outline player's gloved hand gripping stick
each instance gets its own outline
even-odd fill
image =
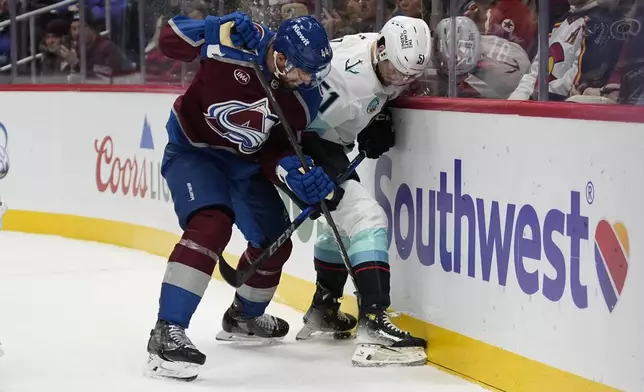
[[[290,238],[300,225],[312,215],[319,210],[320,205],[311,205],[303,210],[293,221],[283,234],[280,235],[277,240],[268,247],[254,260],[250,262],[246,270],[237,270],[228,264],[221,254],[219,254],[219,269],[222,276],[225,281],[232,286],[237,288],[241,286],[260,268],[264,261],[273,255],[286,240]],[[338,186],[348,178],[355,170],[365,157],[365,152],[363,151],[353,159],[345,170],[340,174],[336,180]]]

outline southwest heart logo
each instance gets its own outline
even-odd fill
[[[595,233],[595,262],[601,289],[609,311],[612,312],[616,305],[622,292],[628,271],[629,251],[629,243],[628,232],[623,223],[619,222],[612,225],[607,220],[601,220],[597,226]]]

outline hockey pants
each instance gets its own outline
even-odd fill
[[[388,307],[390,303],[390,271],[388,259],[387,217],[383,209],[361,184],[358,176],[355,172],[348,180],[341,184],[344,193],[338,204],[332,207],[331,215],[340,233],[348,253],[351,266],[361,298],[361,307]],[[317,283],[332,293],[335,298],[342,297],[348,274],[330,227],[325,223],[322,230],[318,234],[314,248],[314,261],[317,274]],[[312,158],[316,166],[321,166],[331,178],[336,178],[349,165],[349,160],[341,145],[321,139],[316,133],[306,133],[302,140],[303,152]],[[281,187],[300,208],[306,207],[285,187]]]

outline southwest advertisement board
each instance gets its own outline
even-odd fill
[[[640,152],[644,139],[640,124],[439,111],[396,109],[397,146],[378,161],[366,160],[358,169],[361,179],[389,215],[390,257],[392,268],[392,307],[411,316],[429,335],[431,361],[503,390],[572,390],[570,385],[583,385],[585,390],[643,390],[644,318],[641,311],[644,288],[639,282],[644,276],[640,261],[644,214],[639,206],[643,188],[644,158]],[[38,107],[37,116],[2,109],[0,119],[10,141],[4,147],[11,159],[10,175],[0,180],[0,195],[13,210],[114,221],[169,233],[177,237],[180,233],[167,186],[160,174],[160,163],[167,139],[165,125],[176,94],[120,92],[0,92],[0,107]],[[284,272],[312,286],[315,276],[312,261],[312,246],[320,222],[306,222],[293,237],[296,246]],[[227,252],[239,256],[247,244],[236,230]],[[503,352],[503,362],[486,354],[484,346]],[[528,382],[527,360],[540,373]],[[300,210],[284,197],[292,217]],[[8,218],[8,227],[28,227]],[[483,360],[475,365],[467,361],[476,354]],[[310,302],[308,292],[299,301]],[[467,343],[451,351],[452,345]],[[354,290],[347,285],[347,296]]]

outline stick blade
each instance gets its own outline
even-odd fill
[[[219,260],[218,264],[219,266],[219,270],[224,281],[233,287],[238,288],[244,283],[239,278],[237,270],[235,269],[229,264],[227,262],[223,256],[220,252],[217,253]]]

